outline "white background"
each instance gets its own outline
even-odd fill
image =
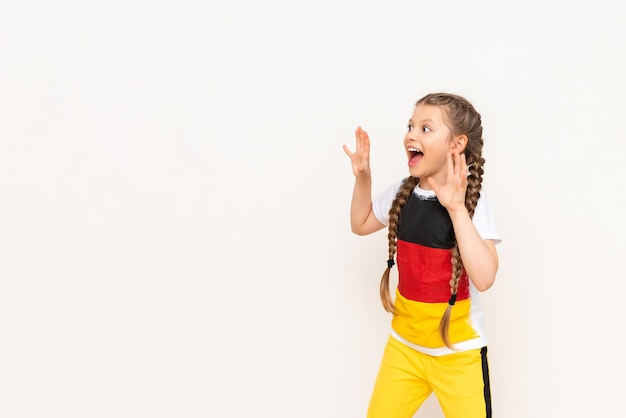
[[[623,374],[624,234],[626,67],[624,60],[626,32],[617,2],[528,1],[513,3],[493,1],[355,1],[133,0],[101,2],[57,1],[3,2],[0,8],[0,417],[71,417],[364,418],[391,319],[378,302],[378,281],[386,263],[386,231],[360,238],[350,233],[348,217],[353,178],[342,144],[354,145],[354,129],[360,124],[371,134],[374,195],[408,173],[401,141],[415,101],[428,92],[445,91],[466,96],[484,117],[485,188],[494,206],[503,241],[499,248],[501,264],[496,284],[482,296],[487,310],[493,402],[496,417],[574,417],[617,416],[623,409]],[[416,417],[442,417],[436,401],[430,398]]]

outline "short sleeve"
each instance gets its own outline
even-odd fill
[[[379,222],[386,226],[390,225],[389,224],[389,212],[399,189],[401,185],[404,180],[401,180],[392,185],[385,190],[376,197],[372,202],[372,209],[375,216]]]
[[[492,239],[496,245],[501,242],[501,236],[498,229],[493,209],[485,192],[481,190],[480,195],[472,220],[480,236],[484,239]]]

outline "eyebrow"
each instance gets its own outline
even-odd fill
[[[433,120],[431,119],[425,119],[420,121],[423,123],[426,122],[431,122],[429,123],[435,124]],[[409,123],[414,124],[414,121],[411,119],[409,119]]]

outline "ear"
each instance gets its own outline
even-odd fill
[[[459,154],[463,152],[467,145],[468,139],[466,135],[460,135],[454,138],[451,144],[451,151],[455,151],[459,153]]]

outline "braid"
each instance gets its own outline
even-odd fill
[[[470,173],[468,177],[468,185],[465,198],[465,207],[472,218],[480,195],[479,194],[482,184],[483,165],[485,161],[481,156],[482,142],[481,138],[481,145],[477,153],[465,156],[471,165],[469,169]],[[450,280],[451,294],[451,302],[455,301],[458,288],[458,284],[463,270],[463,265],[458,246],[456,243],[452,250],[452,279]],[[454,348],[449,339],[449,326],[451,311],[453,303],[449,303],[440,322],[439,330],[442,339],[445,345],[450,348]]]
[[[380,295],[383,306],[386,311],[396,315],[396,310],[391,297],[389,289],[389,278],[390,270],[392,266],[396,251],[397,227],[401,210],[419,181],[419,179],[412,177],[408,177],[403,183],[398,191],[390,209],[389,214],[388,241],[389,245],[388,258],[388,266],[383,273],[380,284]]]
[[[453,304],[455,301],[458,288],[458,284],[463,270],[463,266],[458,247],[456,243],[452,249],[452,256],[451,260],[452,264],[452,277],[450,281],[451,295],[452,295],[450,301],[447,306],[443,316],[440,322],[439,329],[440,335],[445,345],[450,348],[454,349],[449,339],[449,328],[451,312]]]
[[[484,172],[483,166],[486,160],[480,156],[480,149],[478,153],[474,153],[469,155],[466,152],[466,157],[469,167],[468,184],[465,199],[465,205],[471,218],[472,218],[480,195],[480,191],[482,187],[482,176]],[[482,143],[481,148],[482,150]]]

